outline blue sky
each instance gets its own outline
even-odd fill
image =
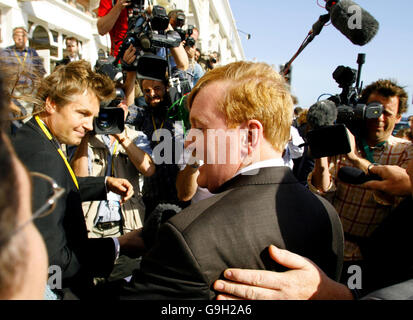
[[[331,24],[324,27],[322,31],[306,48],[298,57],[293,64],[292,85],[292,92],[298,97],[300,106],[307,107],[311,106],[322,93],[337,94],[341,92],[331,75],[337,66],[342,65],[357,69],[357,53],[366,53],[366,62],[363,66],[362,73],[362,80],[365,86],[380,78],[388,78],[395,79],[401,85],[405,87],[409,95],[409,110],[405,115],[413,114],[412,98],[413,90],[413,21],[412,17],[413,7],[413,0],[358,0],[354,1],[372,15],[380,24],[378,33],[369,43],[363,46],[354,45]],[[246,59],[266,62],[278,66],[287,62],[291,59],[320,15],[327,13],[325,9],[319,6],[316,0],[255,0],[229,0],[238,29],[251,34],[251,39],[247,40],[244,34],[240,32]],[[325,5],[324,0],[318,0],[319,5]]]

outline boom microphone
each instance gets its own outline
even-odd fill
[[[354,44],[362,46],[368,43],[377,33],[379,26],[379,24],[372,15],[363,9],[353,1],[347,0],[340,1],[331,8],[330,15],[332,24]]]
[[[337,115],[337,109],[335,103],[329,100],[322,100],[312,105],[309,109],[307,116],[307,121],[312,129],[317,129],[324,126],[332,125],[336,121]]]

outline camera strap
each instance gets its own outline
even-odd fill
[[[158,136],[155,120],[153,114],[152,116],[152,120],[154,131],[154,132],[156,136],[157,141],[159,141],[159,134]],[[164,124],[165,120],[163,120],[159,129],[162,129]]]
[[[54,140],[53,136],[51,134],[44,124],[40,119],[39,116],[35,116],[35,119],[41,129],[48,139],[53,142],[59,154],[63,160],[71,176],[73,181],[79,191],[79,187],[77,179],[67,159],[62,150]]]
[[[27,50],[24,57],[23,62],[21,61],[19,56],[16,52],[14,48],[13,50],[15,55],[20,65],[24,68],[25,66],[26,59],[28,55],[28,48]]]
[[[112,157],[111,160],[111,176],[114,177],[115,177],[114,172],[115,174],[114,169],[114,163],[115,159],[117,156],[117,150],[119,143],[117,139],[115,142],[115,144],[114,149],[112,154],[111,157]]]

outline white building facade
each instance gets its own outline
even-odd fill
[[[105,53],[109,51],[110,42],[109,35],[99,36],[96,25],[99,0],[4,0],[0,0],[0,47],[3,48],[13,44],[12,31],[14,27],[23,26],[28,30],[30,46],[35,48],[45,61],[45,67],[48,73],[53,70],[55,61],[63,59],[65,46],[64,39],[68,36],[73,36],[80,40],[82,57],[94,64],[98,57],[98,52]],[[194,25],[201,31],[197,46],[205,53],[216,51],[220,53],[221,57],[220,65],[246,59],[228,0],[159,0],[152,3],[164,6],[168,12],[173,9],[181,9],[185,11],[187,25]]]

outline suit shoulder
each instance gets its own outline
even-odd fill
[[[41,134],[26,124],[18,130],[15,137],[12,138],[13,147],[17,155],[29,170],[34,171],[50,171],[52,167],[58,170],[62,170],[61,161],[54,161],[60,157],[57,151],[48,140],[40,135]],[[49,165],[53,162],[53,166]]]
[[[12,142],[15,149],[18,154],[22,153],[27,154],[33,154],[45,150],[50,150],[50,143],[48,140],[41,136],[41,134],[35,130],[27,123],[17,131],[16,135],[12,138]]]
[[[191,205],[180,212],[176,215],[169,219],[169,222],[175,226],[178,229],[182,231],[185,230],[198,221],[201,216],[205,213],[213,208],[214,204],[219,202],[231,191],[226,191],[203,200]]]

